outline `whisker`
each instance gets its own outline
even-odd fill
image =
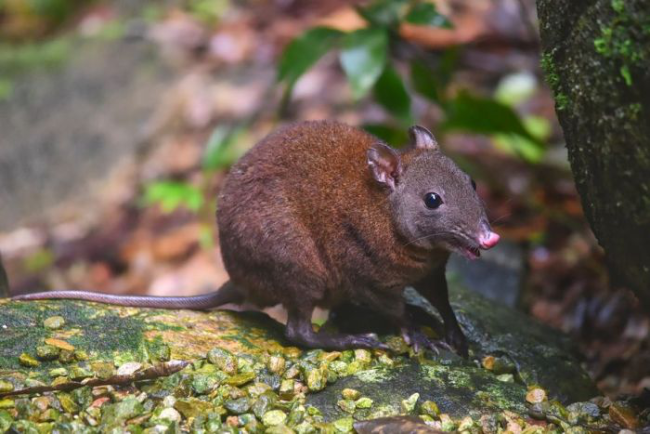
[[[505,219],[506,218],[511,216],[513,214],[511,213],[506,213],[504,214],[490,222],[491,225],[495,224],[501,220]]]
[[[405,244],[402,246],[406,247],[419,241],[435,237],[436,236],[448,234],[452,236],[452,238],[455,237],[461,238],[462,242],[470,244],[474,244],[474,241],[469,238],[463,234],[459,231],[453,233],[449,233],[449,231],[442,231],[420,237]]]
[[[444,232],[435,232],[437,233],[430,234],[417,238],[414,240],[410,241],[402,246],[406,247],[419,241],[437,236],[446,233]]]

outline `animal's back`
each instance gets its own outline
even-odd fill
[[[387,205],[382,195],[369,193],[371,180],[367,172],[366,159],[367,150],[377,139],[367,133],[344,124],[330,121],[317,121],[294,124],[274,132],[251,149],[232,169],[226,180],[217,204],[221,248],[226,268],[233,282],[246,291],[249,299],[261,305],[295,303],[296,290],[303,297],[313,297],[317,304],[324,304],[324,288],[335,288],[341,284],[341,261],[345,253],[334,247],[341,236],[342,223],[356,224],[357,220],[374,219],[378,224],[387,214],[380,211]],[[287,285],[291,285],[293,290],[286,290]]]

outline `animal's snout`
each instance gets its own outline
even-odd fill
[[[500,237],[497,233],[487,230],[482,233],[479,240],[479,244],[482,249],[489,249],[495,246],[499,241]]]

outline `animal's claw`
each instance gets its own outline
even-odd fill
[[[401,330],[401,335],[407,345],[411,346],[416,353],[420,353],[420,349],[427,348],[437,354],[439,354],[440,349],[451,351],[453,351],[450,345],[443,341],[430,338],[417,327],[413,326],[409,327],[403,327]]]
[[[360,348],[371,349],[377,349],[388,350],[389,348],[388,346],[380,341],[379,340],[376,334],[372,333],[368,333],[370,334],[352,336],[351,341],[351,346]]]

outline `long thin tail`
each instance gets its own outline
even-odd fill
[[[168,297],[125,295],[116,295],[87,291],[77,291],[69,290],[44,292],[20,295],[11,298],[15,300],[74,299],[122,306],[170,309],[181,309],[206,310],[230,303],[240,304],[243,300],[242,295],[229,280],[221,286],[217,291],[203,295],[184,297]]]

